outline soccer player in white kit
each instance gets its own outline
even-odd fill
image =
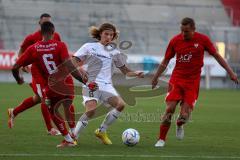
[[[103,23],[99,28],[92,26],[90,29],[90,33],[93,38],[97,39],[97,42],[85,43],[74,55],[74,60],[79,62],[83,62],[87,68],[86,70],[88,74],[88,81],[97,83],[98,87],[97,91],[91,92],[87,86],[83,86],[83,103],[86,109],[85,113],[80,117],[78,122],[72,135],[77,138],[82,130],[86,127],[90,118],[94,116],[97,107],[97,103],[101,102],[105,104],[109,104],[113,109],[108,112],[104,120],[98,129],[96,129],[95,134],[103,143],[108,145],[112,144],[106,132],[107,128],[119,117],[125,106],[125,103],[113,86],[112,82],[113,64],[125,75],[130,77],[134,77],[143,78],[145,74],[141,71],[133,71],[128,68],[125,63],[122,55],[118,49],[114,48],[111,44],[113,41],[117,39],[118,35],[116,27],[112,24],[108,23]]]

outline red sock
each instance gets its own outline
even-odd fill
[[[170,127],[170,125],[161,124],[160,127],[160,132],[159,139],[164,140],[165,142],[167,134]]]
[[[68,133],[68,131],[66,127],[65,123],[63,119],[59,114],[58,116],[55,112],[53,115],[52,113],[52,118],[55,124],[63,136],[67,135]]]
[[[44,120],[48,131],[52,130],[50,129],[53,128],[51,122],[51,114],[50,113],[47,105],[43,103],[41,103],[41,109]]]
[[[69,114],[69,119],[68,124],[70,128],[75,128],[75,110],[73,105],[72,104],[69,108],[70,114],[69,112],[70,116]]]
[[[33,97],[28,97],[30,98],[27,98],[18,106],[14,108],[13,113],[15,117],[20,113],[32,107],[37,104],[38,104],[38,102],[34,102],[33,99]]]

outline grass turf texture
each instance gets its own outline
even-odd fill
[[[69,159],[73,160],[78,159],[106,159],[129,159],[133,160],[138,159],[240,159],[240,124],[239,126],[240,118],[240,90],[201,90],[199,100],[193,113],[191,122],[185,126],[185,137],[183,141],[178,141],[175,136],[175,123],[171,126],[165,149],[154,148],[159,130],[159,117],[164,111],[164,96],[144,99],[142,98],[137,99],[137,103],[135,107],[127,107],[122,116],[117,122],[109,128],[108,133],[114,145],[106,146],[100,143],[94,136],[94,131],[100,124],[104,117],[90,121],[88,126],[81,136],[77,147],[72,148],[58,149],[55,146],[61,142],[63,138],[60,136],[56,137],[48,136],[42,118],[39,105],[30,109],[16,117],[15,121],[15,125],[13,129],[7,128],[7,108],[12,107],[19,104],[23,99],[33,95],[31,90],[28,85],[19,86],[15,84],[10,84],[2,83],[0,86],[0,115],[1,122],[0,129],[0,160],[54,159]],[[128,128],[134,128],[138,130],[141,136],[140,143],[134,147],[128,147],[122,144],[121,137],[122,132]],[[77,111],[83,111],[80,97],[76,97],[74,103]]]

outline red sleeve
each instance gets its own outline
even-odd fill
[[[213,55],[217,52],[215,47],[211,40],[208,38],[210,37],[204,36],[204,42],[205,46],[204,46],[206,51],[211,55]]]
[[[65,43],[61,43],[61,49],[60,50],[61,54],[60,54],[62,62],[66,61],[65,60],[70,58],[70,56],[68,52],[67,45],[66,47]]]
[[[26,66],[33,63],[36,59],[36,55],[34,46],[31,46],[27,48],[27,49],[20,57],[16,62],[16,64],[18,64],[20,66]]]
[[[165,55],[165,59],[168,59],[169,60],[175,56],[174,45],[174,39],[172,39],[169,43],[166,50]]]
[[[30,46],[33,44],[34,44],[33,35],[28,35],[24,40],[21,45],[21,50],[22,48],[23,52]]]
[[[60,37],[59,33],[55,32],[54,33],[54,40],[59,41],[61,41],[61,37]]]

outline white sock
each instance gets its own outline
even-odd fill
[[[68,134],[64,136],[64,139],[68,142],[73,142],[73,140],[69,134],[68,132]]]
[[[115,122],[118,117],[120,116],[121,112],[119,111],[115,108],[109,112],[108,113],[106,116],[99,129],[101,133],[102,132],[105,132],[109,126],[110,125]]]
[[[79,121],[78,121],[74,130],[73,133],[76,137],[77,138],[78,138],[81,131],[88,125],[88,121],[89,119],[85,113],[79,118]]]
[[[75,128],[70,128],[71,133],[73,133]]]

